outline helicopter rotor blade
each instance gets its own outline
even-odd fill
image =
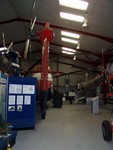
[[[24,55],[24,59],[28,58],[27,57],[27,55],[29,47],[30,39],[28,38],[25,45]]]

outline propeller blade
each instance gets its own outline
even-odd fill
[[[24,59],[28,58],[27,57],[28,49],[29,47],[30,39],[27,39],[25,46],[24,55]]]
[[[32,5],[31,18],[30,27],[32,25],[34,12],[35,10],[36,0],[34,0]]]
[[[31,30],[33,30],[37,17],[35,15],[35,17],[31,26]]]
[[[31,42],[30,40],[29,47],[29,48],[30,60],[31,62]]]
[[[27,57],[27,55],[30,43],[30,39],[28,38],[25,45],[24,55],[24,59],[28,58]],[[33,22],[31,26],[31,32],[33,30],[36,20],[37,17],[35,17]]]
[[[11,42],[7,49],[8,52],[11,48],[13,44],[13,42]]]
[[[2,35],[3,43],[4,48],[5,46],[5,36],[3,31]]]
[[[34,12],[35,10],[36,0],[33,0],[33,3],[31,13],[31,18],[30,27],[30,31],[32,31],[34,27],[37,17],[35,15],[34,21],[33,18]],[[30,38],[28,38],[25,45],[24,55],[24,59],[28,58],[27,57],[28,50],[30,45]]]

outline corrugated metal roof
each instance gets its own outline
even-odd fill
[[[94,53],[97,52],[101,55],[102,49],[103,48],[105,52],[113,43],[113,38],[112,40],[113,34],[113,1],[111,0],[86,0],[89,2],[88,11],[87,9],[88,24],[89,28],[85,29],[82,28],[82,23],[79,23],[60,19],[59,14],[60,11],[66,11],[86,16],[85,15],[86,12],[72,9],[66,7],[60,6],[58,0],[37,0],[36,3],[36,7],[34,11],[34,17],[36,14],[37,18],[37,23],[35,26],[35,31],[39,31],[44,27],[40,24],[43,24],[48,21],[49,21],[55,33],[55,37],[53,42],[54,44],[50,46],[50,50],[51,50],[57,54],[58,54],[58,56],[62,55],[61,50],[61,46],[68,46],[68,47],[76,49],[76,45],[66,43],[61,41],[61,37],[60,32],[62,28],[68,30],[80,33],[81,36],[80,41],[80,48],[81,50],[92,52],[92,55],[87,53],[89,59],[84,55],[77,55],[78,59],[81,59],[87,61],[90,65],[90,60],[91,58],[93,62],[99,57],[94,56]],[[14,0],[1,0],[0,5],[0,33],[5,32],[7,44],[13,41],[15,42],[25,40],[28,31],[30,20],[33,0]],[[20,43],[15,45],[15,47],[18,51],[22,52],[24,48],[22,43]],[[36,50],[36,47],[40,49],[39,43],[34,42],[31,44],[35,45],[33,51]],[[17,21],[15,22],[10,19],[14,19],[15,18],[24,18],[23,21]],[[103,40],[99,39],[98,35],[100,35],[105,39]],[[37,56],[33,54],[33,59],[36,59]],[[24,21],[24,19],[28,19],[29,23]],[[2,40],[0,36],[0,42],[2,45]],[[68,56],[71,61],[72,57],[73,56]],[[109,41],[108,37],[111,37],[111,41]],[[2,21],[6,21],[9,20],[8,23]],[[80,51],[78,50],[78,53],[82,52]],[[83,66],[83,65],[83,61],[81,65]],[[85,67],[87,65],[85,64],[84,64]],[[95,33],[95,38],[94,36]]]

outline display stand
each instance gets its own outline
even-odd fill
[[[7,122],[13,123],[12,124],[13,128],[16,129],[22,129],[31,128],[35,128],[35,117],[36,99],[36,95],[37,79],[32,77],[20,77],[10,76],[9,78],[8,76],[7,89],[7,100],[6,104],[7,104],[6,108],[7,112],[6,118]]]
[[[92,97],[91,104],[91,113],[96,114],[100,113],[99,112],[99,97],[98,96],[93,98]]]

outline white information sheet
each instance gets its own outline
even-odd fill
[[[22,105],[18,105],[17,107],[17,111],[22,111]]]
[[[25,96],[24,101],[24,105],[31,105],[31,96]]]
[[[22,92],[22,85],[16,84],[9,84],[9,94],[21,94]]]
[[[33,85],[23,85],[23,94],[34,94],[35,92],[35,86]]]
[[[8,105],[15,105],[15,95],[9,95],[9,98]]]
[[[17,98],[17,105],[23,105],[23,96],[22,95],[18,95]]]
[[[8,106],[8,111],[15,111],[15,106]]]

